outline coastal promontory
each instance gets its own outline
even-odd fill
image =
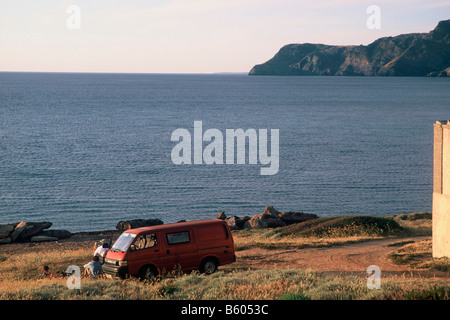
[[[342,46],[306,43],[300,44],[289,44],[281,48],[273,58],[262,64],[256,65],[250,70],[249,75],[318,75],[343,76],[450,76],[450,20],[440,21],[435,29],[428,33],[418,33],[402,34],[397,36],[380,38],[368,45],[354,45]]]

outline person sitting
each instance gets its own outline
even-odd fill
[[[46,265],[42,267],[42,277],[45,278],[53,278],[54,274],[49,271],[49,267]]]
[[[94,278],[102,274],[102,265],[99,260],[99,256],[94,256],[92,259],[92,261],[84,265],[84,274],[85,276],[89,276]]]
[[[105,241],[105,242],[94,251],[94,256],[98,256],[101,263],[103,264],[104,262],[105,257],[107,252],[108,252],[109,248],[109,243]]]
[[[156,236],[153,234],[151,234],[150,237],[149,243],[148,247],[150,248],[156,246],[157,242],[156,240]]]

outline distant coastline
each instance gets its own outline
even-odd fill
[[[387,37],[381,38],[366,46],[338,46],[306,43],[302,44],[290,44],[282,47],[274,57],[265,63],[256,65],[250,70],[249,75],[254,75],[317,76],[321,75],[336,76],[382,76],[445,77],[450,76],[450,20],[439,21],[436,28],[428,33],[418,33],[404,34],[393,37]]]

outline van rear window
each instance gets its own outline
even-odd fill
[[[183,232],[167,233],[166,235],[168,244],[170,245],[186,243],[189,243],[190,241],[189,231],[181,231]]]

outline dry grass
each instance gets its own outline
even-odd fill
[[[405,233],[409,233],[415,236],[431,236],[432,232],[432,214],[423,212],[412,212],[414,213],[402,214],[398,215],[393,218],[405,231]]]
[[[259,270],[257,271],[237,271],[225,272],[221,271],[209,276],[194,273],[181,275],[174,277],[168,276],[159,279],[153,283],[147,283],[132,279],[122,281],[106,279],[82,279],[81,290],[71,290],[67,288],[65,279],[57,279],[12,280],[7,283],[2,281],[0,288],[0,299],[47,300],[170,300],[265,300],[290,299],[335,300],[422,299],[449,299],[449,287],[445,282],[437,281],[423,281],[411,280],[393,277],[383,278],[380,290],[367,289],[366,278],[351,276],[328,276],[318,272],[303,270]]]
[[[345,299],[442,299],[449,300],[449,287],[447,282],[425,279],[414,280],[398,277],[387,277],[382,279],[381,290],[371,290],[367,288],[366,278],[359,276],[331,275],[309,270],[288,270],[284,269],[264,270],[242,270],[232,269],[207,276],[195,272],[188,274],[174,274],[165,276],[152,283],[141,282],[136,279],[119,280],[82,278],[80,290],[71,290],[67,288],[67,278],[57,277],[50,279],[41,277],[41,267],[48,264],[54,273],[65,271],[68,265],[81,266],[91,259],[92,248],[68,249],[58,249],[35,252],[16,253],[12,255],[0,255],[0,299],[65,300],[103,300],[176,299],[197,300],[201,299],[260,300],[287,299],[311,299],[315,300],[330,299],[336,300]],[[399,219],[400,230],[393,224],[385,224],[395,227],[381,233],[370,226],[357,222],[345,224],[341,218],[333,227],[332,220],[328,219],[325,224],[310,225],[316,231],[321,230],[321,234],[299,235],[302,231],[300,226],[266,230],[245,230],[233,232],[237,249],[254,246],[271,247],[320,247],[390,237],[395,238],[405,233],[413,234],[416,229],[421,233],[425,231],[423,221],[403,219]],[[398,243],[399,249],[395,258],[400,262],[413,262],[412,255],[429,255],[430,243],[426,241],[422,243]],[[409,226],[401,226],[405,221]]]
[[[42,267],[45,265],[51,266],[51,273],[59,273],[65,271],[68,265],[83,265],[91,259],[92,253],[90,249],[66,250],[60,249],[58,250],[51,250],[39,252],[31,252],[12,255],[3,258],[0,264],[0,281],[12,279],[22,280],[35,279],[41,277],[42,271]]]
[[[409,243],[405,243],[401,248],[394,252],[389,255],[393,262],[397,264],[404,264],[416,269],[433,269],[441,271],[450,271],[450,266],[448,258],[441,258],[437,259],[432,257],[432,244],[431,240],[424,240],[424,241]]]
[[[235,232],[234,237],[236,250],[242,250],[250,247],[273,248],[312,248],[325,247],[359,242],[383,238],[381,237],[377,237],[365,235],[359,235],[336,237],[301,237],[290,235],[292,236],[280,236],[272,232],[274,231],[254,230],[249,231],[243,230]]]

